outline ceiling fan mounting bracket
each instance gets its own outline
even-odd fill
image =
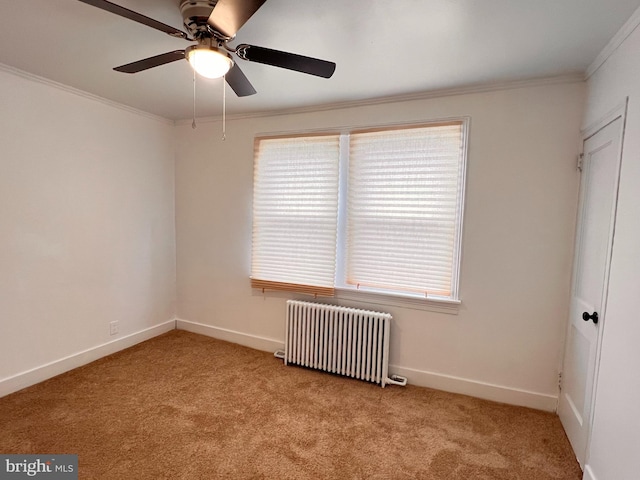
[[[242,44],[232,51],[237,54],[239,58],[245,60],[247,59],[246,54],[248,48],[250,48],[250,45]]]
[[[183,32],[171,32],[167,34],[175,38],[180,38],[190,40],[187,35]]]

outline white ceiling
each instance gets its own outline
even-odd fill
[[[227,114],[244,113],[354,101],[481,84],[584,72],[606,44],[640,5],[640,0],[268,0],[238,33],[232,45],[248,43],[337,62],[336,72],[330,80],[264,65],[237,60],[258,93],[250,97],[239,98],[227,87]],[[169,119],[191,118],[192,112],[192,70],[184,60],[132,75],[114,72],[112,67],[188,46],[187,42],[75,0],[1,0],[0,5],[0,63]],[[177,0],[111,0],[119,4],[184,31]],[[198,80],[198,117],[220,116],[222,100],[222,80]]]

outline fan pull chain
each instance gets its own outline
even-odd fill
[[[192,129],[196,129],[197,125],[196,124],[196,73],[194,68],[193,73],[193,112]]]
[[[225,141],[226,139],[226,75],[224,75],[222,81],[223,79],[223,102],[222,123],[222,140]]]

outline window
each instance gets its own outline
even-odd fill
[[[457,301],[466,152],[467,121],[458,121],[352,131],[345,133],[256,138],[255,153],[252,270],[253,288],[287,290],[319,295],[333,295],[339,289],[440,300]]]
[[[292,290],[322,295],[332,295],[336,268],[336,249],[340,144],[338,135],[319,135],[285,138],[260,138],[256,142],[254,177],[252,284],[256,288]]]

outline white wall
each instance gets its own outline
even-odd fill
[[[458,315],[395,307],[382,308],[394,314],[391,361],[394,371],[408,376],[410,382],[553,411],[557,397],[557,377],[567,316],[575,216],[579,176],[575,168],[584,93],[583,83],[542,83],[519,88],[298,114],[238,119],[228,122],[227,139],[221,142],[220,123],[202,123],[194,132],[188,124],[177,127],[176,163],[177,311],[180,326],[260,348],[276,348],[284,339],[285,299],[280,295],[263,296],[251,290],[249,282],[250,265],[253,138],[257,134],[429,120],[470,114],[471,128],[461,282],[462,305]]]
[[[408,376],[411,382],[539,408],[554,409],[557,395],[557,377],[567,313],[571,256],[578,178],[575,168],[584,84],[544,82],[503,90],[297,114],[254,117],[229,121],[226,142],[220,140],[220,123],[201,123],[197,130],[142,116],[66,90],[31,80],[0,69],[0,219],[0,395],[127,345],[124,339],[115,346],[109,341],[128,338],[129,344],[169,328],[176,309],[184,327],[264,349],[278,348],[284,336],[284,296],[253,293],[248,280],[250,266],[253,139],[256,134],[428,120],[463,115],[472,117],[461,287],[462,305],[458,315],[388,306],[395,319],[391,360],[395,372]],[[120,335],[109,336],[109,321],[120,321]]]
[[[167,122],[133,113],[55,86],[32,80],[8,69],[0,70],[0,396],[124,346],[127,342],[96,350],[110,341],[137,334],[173,319],[175,306],[175,244],[173,126]],[[109,326],[110,321],[119,321],[119,336],[110,336]]]
[[[636,29],[588,80],[588,99],[584,123],[586,127],[600,119],[629,96],[629,103],[623,149],[618,207],[607,306],[603,324],[604,332],[597,386],[591,444],[588,452],[585,478],[601,480],[634,480],[640,476],[640,384],[637,377],[640,364],[640,117],[640,27]],[[639,10],[633,17],[636,25],[640,19]]]

